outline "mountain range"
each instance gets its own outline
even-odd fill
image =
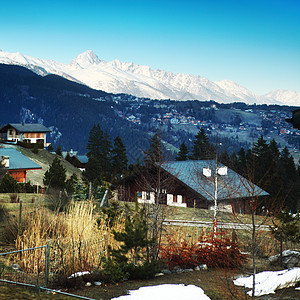
[[[243,102],[249,104],[273,104],[297,106],[300,104],[300,93],[286,90],[275,90],[263,95],[257,95],[246,88],[232,81],[224,80],[218,82],[209,80],[205,77],[179,73],[176,74],[162,70],[154,70],[147,66],[115,60],[108,62],[99,59],[93,51],[89,50],[80,54],[68,64],[61,63],[51,60],[40,59],[19,53],[12,53],[0,51],[0,63],[10,65],[19,65],[31,70],[39,75],[45,76],[51,74],[59,75],[69,80],[86,85],[94,89],[104,91],[110,93],[124,93],[152,99],[191,100],[212,100],[222,103]]]

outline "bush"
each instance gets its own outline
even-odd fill
[[[22,146],[23,148],[32,149],[42,149],[44,148],[44,144],[43,142],[35,143],[26,142],[18,141],[17,144],[18,145]]]
[[[16,180],[11,176],[7,173],[6,173],[2,179],[0,183],[0,192],[3,193],[14,193],[18,192],[18,184]]]
[[[217,233],[217,237],[213,238],[212,234],[205,236],[203,231],[197,243],[190,243],[185,240],[180,243],[171,238],[168,239],[168,245],[160,247],[160,256],[162,260],[168,267],[172,269],[176,266],[179,266],[185,268],[193,268],[201,264],[205,264],[209,267],[234,268],[240,267],[247,258],[240,251],[236,243],[226,237],[224,233]]]
[[[26,183],[18,183],[18,192],[21,193],[35,193],[33,192],[37,189],[32,185],[31,185],[30,181]]]
[[[124,280],[129,278],[129,274],[126,272],[125,267],[126,264],[122,262],[117,262],[116,260],[109,258],[102,258],[103,263],[102,268],[103,266],[103,270],[100,272],[101,276],[100,275],[101,281],[102,281],[106,283],[113,283],[120,282]]]
[[[10,199],[10,203],[19,203],[20,201],[19,196],[18,198],[18,194],[11,194],[9,195]]]
[[[146,262],[142,265],[127,264],[125,267],[125,271],[129,274],[129,279],[147,279],[152,278],[156,275],[155,274],[159,272],[159,268],[157,263],[155,262]]]

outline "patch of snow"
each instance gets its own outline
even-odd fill
[[[255,296],[260,296],[275,293],[276,290],[295,286],[297,282],[300,282],[300,268],[294,268],[289,270],[273,271],[267,271],[256,274],[255,279],[256,283],[255,284]],[[252,283],[253,277],[252,275],[247,277],[241,277],[233,281],[235,285],[239,286],[243,286],[247,288],[252,288]],[[248,291],[248,295],[252,295],[252,290]]]
[[[179,285],[175,284],[162,284],[164,285],[150,286],[146,287],[142,287],[137,290],[133,290],[129,291],[129,295],[122,296],[112,299],[125,300],[154,300],[152,299],[159,300],[163,300],[167,299],[178,300],[186,299],[191,300],[208,300],[210,299],[204,292],[201,288],[196,286],[192,285],[185,286],[180,284]]]
[[[90,274],[90,272],[88,271],[84,271],[82,272],[77,272],[69,276],[68,279],[76,277],[79,277]]]

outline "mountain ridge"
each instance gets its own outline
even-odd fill
[[[44,76],[50,74],[55,74],[98,90],[102,90],[109,93],[125,93],[140,97],[155,99],[190,100],[212,100],[222,103],[243,102],[249,104],[275,104],[296,106],[300,104],[300,94],[294,91],[280,90],[274,90],[264,95],[256,95],[251,91],[235,82],[229,80],[211,81],[203,76],[169,72],[164,70],[154,69],[145,65],[139,65],[134,63],[122,62],[118,59],[108,62],[99,59],[97,55],[90,49],[76,56],[68,65],[52,60],[38,59],[18,52],[12,53],[0,51],[0,63],[18,65],[25,67],[40,75]]]

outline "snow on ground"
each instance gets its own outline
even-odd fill
[[[180,284],[165,284],[161,285],[142,287],[137,290],[130,290],[129,295],[121,296],[117,298],[112,299],[125,300],[154,300],[152,299],[159,300],[163,300],[167,299],[178,300],[186,299],[193,300],[209,300],[210,298],[206,295],[205,295],[203,290],[199,287],[192,285],[187,285],[187,286]]]
[[[90,272],[88,271],[84,271],[82,272],[78,272],[73,274],[68,277],[68,279],[75,277],[78,277],[90,274]]]
[[[275,290],[280,289],[291,287],[295,286],[297,282],[300,282],[300,268],[293,268],[293,269],[277,271],[267,271],[256,274],[255,279],[256,283],[255,284],[255,296],[260,296],[268,294],[275,293]],[[248,277],[242,277],[237,279],[233,281],[235,285],[242,286],[248,288],[252,288],[252,283],[253,278],[252,275]],[[251,290],[247,292],[249,295],[253,294]]]

